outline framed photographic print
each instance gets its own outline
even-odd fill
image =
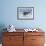
[[[18,7],[17,10],[17,19],[20,20],[33,20],[34,18],[34,7]]]

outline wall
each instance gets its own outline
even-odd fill
[[[1,0],[1,9],[0,22],[0,26],[2,24],[6,26],[10,24],[12,24],[17,28],[27,28],[31,27],[29,28],[34,27],[39,27],[39,26],[44,29],[45,29],[46,27],[46,21],[45,23],[46,17],[46,8],[45,3],[46,5],[46,0],[39,0],[41,1],[37,0]],[[17,7],[34,7],[34,20],[17,20]],[[46,30],[44,30],[44,31],[45,31]]]

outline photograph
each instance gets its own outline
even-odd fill
[[[17,19],[20,20],[33,20],[34,18],[34,7],[18,7],[17,10]]]

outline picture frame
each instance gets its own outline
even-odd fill
[[[34,7],[17,7],[17,19],[20,20],[33,20],[34,18]]]

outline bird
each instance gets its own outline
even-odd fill
[[[24,17],[25,16],[31,12],[29,11],[27,12],[23,12]]]

